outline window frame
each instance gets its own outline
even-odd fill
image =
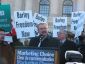
[[[50,8],[50,2],[51,1],[47,0],[48,2],[49,3],[44,2],[46,3],[42,3],[46,0],[40,0],[39,5],[39,14],[43,15],[48,17],[49,16]],[[41,9],[41,7],[42,7],[42,8]],[[46,12],[43,12],[44,11]]]
[[[71,15],[71,13],[65,12],[64,13],[65,9],[64,8],[65,6],[69,7],[71,7],[66,9],[70,9],[68,11],[71,9],[71,12],[73,12],[73,1],[71,0],[67,1],[69,0],[65,0],[63,1],[62,12],[62,16],[65,16],[70,17]],[[70,4],[68,3],[71,2]]]

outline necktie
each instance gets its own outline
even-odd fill
[[[41,45],[41,43],[42,41],[40,37],[38,47],[42,46]]]

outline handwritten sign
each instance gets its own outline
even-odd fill
[[[32,17],[32,12],[30,11],[16,11],[14,12],[15,22],[15,29],[17,34],[17,38],[25,38],[34,37],[35,36],[34,25]]]
[[[43,23],[47,23],[47,17],[44,16],[40,14],[36,13],[35,12],[33,19],[34,24],[35,28],[35,33],[37,37],[38,33],[38,30],[36,26],[38,25],[36,24]]]
[[[67,17],[54,17],[53,20],[53,37],[57,37],[58,35],[58,33],[60,30],[61,29],[67,30]]]
[[[81,35],[82,30],[83,32],[84,26],[83,28],[84,24],[85,16],[85,12],[81,11],[77,12],[72,12],[71,21],[71,31],[75,33],[75,37],[79,37],[77,36]]]

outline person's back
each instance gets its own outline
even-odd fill
[[[81,38],[82,38],[78,47],[79,51],[82,53],[83,57],[82,62],[84,62],[85,64],[85,35],[82,35]]]
[[[77,47],[78,46],[74,43],[73,38],[74,36],[72,34],[68,33],[66,34],[66,38],[63,44],[61,45],[60,46],[59,51],[60,55],[59,53],[60,57],[60,64],[65,64],[66,60],[65,59],[65,52],[69,50],[78,50]]]

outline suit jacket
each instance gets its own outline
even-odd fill
[[[68,50],[78,50],[77,47],[77,45],[72,41],[66,40],[60,47],[59,52],[60,60],[60,64],[65,64],[66,60],[65,59],[65,52]]]
[[[50,36],[48,36],[41,42],[41,46],[39,47],[53,47],[56,48],[54,47],[58,48],[58,46],[59,40],[56,39]],[[35,37],[31,38],[29,45],[29,46],[34,47],[38,47],[38,45],[40,41],[38,40],[40,40],[40,36]]]
[[[85,44],[80,44],[79,46],[79,50],[83,56],[82,62],[85,63]],[[81,43],[83,43],[82,41]]]

